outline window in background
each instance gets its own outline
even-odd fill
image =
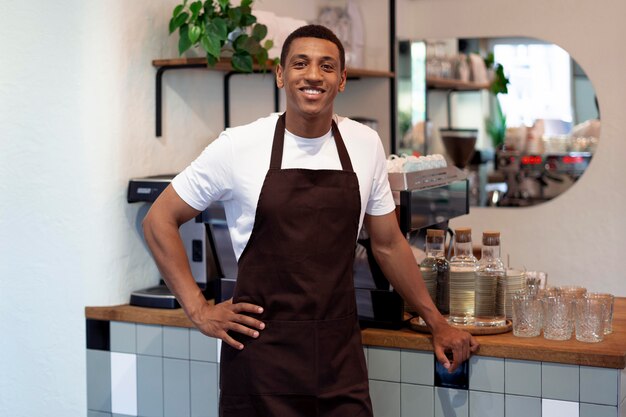
[[[563,124],[562,128],[567,131],[574,121],[572,107],[572,78],[571,59],[568,53],[558,46],[549,44],[496,44],[493,49],[495,61],[503,65],[504,69],[510,80],[509,93],[499,95],[499,99],[509,127],[522,126],[532,126],[536,119],[543,119],[547,121],[554,121],[553,125]]]

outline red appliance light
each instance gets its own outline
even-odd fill
[[[542,164],[542,157],[537,155],[526,155],[528,156],[523,156],[521,159],[521,163],[524,165],[538,165]]]
[[[583,163],[584,161],[583,157],[581,156],[564,156],[563,159],[562,158],[564,164],[574,164]]]

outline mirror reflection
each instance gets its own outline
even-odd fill
[[[449,162],[464,170],[470,180],[471,204],[475,206],[520,207],[538,204],[556,197],[575,184],[590,163],[600,135],[600,115],[594,89],[582,68],[559,46],[532,38],[491,38],[487,39],[441,39],[422,41],[400,40],[398,66],[398,154],[443,154]]]

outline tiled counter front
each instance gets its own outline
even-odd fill
[[[454,389],[435,386],[433,352],[369,346],[365,348],[369,372],[371,394],[376,417],[605,417],[626,417],[626,382],[624,370],[617,369],[481,356],[473,356],[469,364],[469,389]],[[87,319],[87,367],[88,417],[121,417],[125,416],[160,417],[212,417],[218,415],[219,342],[214,339],[205,337],[195,329],[114,321]]]
[[[218,417],[218,371],[219,345],[216,339],[206,337],[196,330],[187,328],[94,320],[87,319],[87,393],[88,417],[122,417],[131,416],[154,417]]]
[[[367,353],[371,395],[376,417],[584,417],[626,417],[624,399],[626,395],[624,383],[625,370],[479,356],[471,357],[469,365],[469,389],[454,389],[435,386],[434,373],[434,356],[432,352],[374,347],[367,347]]]

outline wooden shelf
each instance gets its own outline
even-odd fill
[[[454,79],[450,79],[431,77],[427,77],[426,82],[427,88],[436,89],[442,89],[458,91],[475,91],[477,90],[488,89],[490,86],[489,82],[484,84],[472,82],[465,82],[458,80]]]
[[[152,65],[155,67],[196,67],[207,64],[206,58],[199,58],[184,58],[162,59],[157,59],[152,61]],[[358,68],[353,68],[347,67],[348,77],[353,78],[367,77],[374,78],[392,78],[396,75],[393,72]],[[233,71],[229,60],[225,59],[220,61],[212,68],[206,67],[210,70],[228,72]],[[272,61],[268,61],[267,69],[272,72],[274,68]],[[253,67],[253,71],[262,71],[261,67],[256,63]]]

